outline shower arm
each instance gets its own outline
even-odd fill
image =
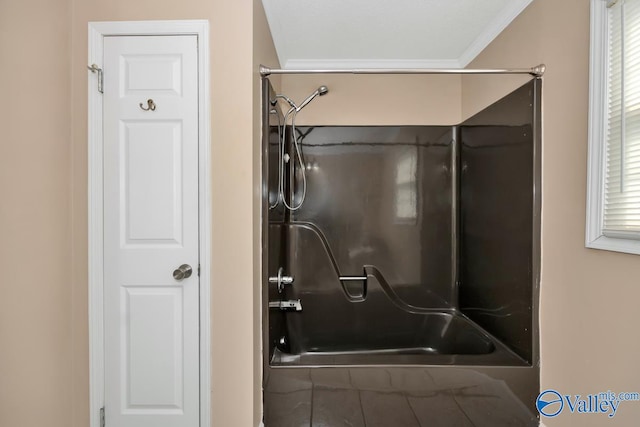
[[[283,99],[293,108],[297,110],[298,108],[296,104],[288,97],[284,95],[280,94],[278,94],[270,101],[272,105],[276,105],[278,99]]]
[[[275,69],[262,65],[259,66],[259,71],[262,77],[266,77],[273,74],[527,74],[539,78],[543,76],[546,70],[545,64],[540,64],[534,67],[530,68],[496,69],[447,69],[443,68],[425,69]]]

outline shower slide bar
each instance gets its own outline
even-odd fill
[[[527,74],[539,78],[543,76],[546,70],[546,64],[540,64],[534,67],[530,68],[496,69],[446,69],[442,68],[426,69],[275,69],[262,65],[259,66],[259,71],[262,77],[266,77],[272,74]]]

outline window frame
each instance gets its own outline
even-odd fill
[[[603,227],[604,200],[605,194],[607,133],[608,73],[608,62],[609,58],[608,45],[608,21],[607,0],[590,0],[591,5],[590,28],[589,109],[587,189],[586,235],[585,246],[589,248],[636,254],[640,254],[640,242],[637,238],[637,234],[621,232],[604,234]]]

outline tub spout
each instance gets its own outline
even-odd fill
[[[279,308],[280,310],[289,311],[289,310],[296,311],[302,311],[302,307],[300,299],[295,300],[289,300],[273,301],[269,302],[269,308]]]

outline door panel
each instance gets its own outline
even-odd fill
[[[181,55],[163,54],[158,55],[148,54],[124,54],[120,59],[124,79],[121,86],[123,94],[132,95],[136,95],[136,92],[153,91],[156,95],[160,92],[166,95],[181,96],[182,72],[182,59]]]
[[[123,287],[122,292],[122,301],[129,319],[121,325],[121,339],[125,365],[122,370],[123,376],[124,408],[132,413],[139,409],[166,409],[171,410],[182,409],[182,383],[183,379],[181,345],[183,337],[183,297],[182,288],[177,286],[147,287]]]
[[[182,166],[181,162],[182,142],[182,127],[180,122],[165,121],[160,123],[140,122],[123,122],[121,140],[123,145],[121,149],[124,165],[122,182],[124,187],[122,190],[124,211],[123,216],[126,235],[124,240],[126,245],[147,244],[182,244],[182,205],[181,201],[182,183]],[[149,162],[149,155],[153,151],[153,162]]]
[[[105,379],[105,411],[107,424],[119,427],[197,427],[199,423],[199,380],[198,177],[198,109],[197,36],[128,36],[124,37],[104,37],[104,243]],[[174,279],[172,272],[182,264],[191,265],[194,274],[181,280]]]

